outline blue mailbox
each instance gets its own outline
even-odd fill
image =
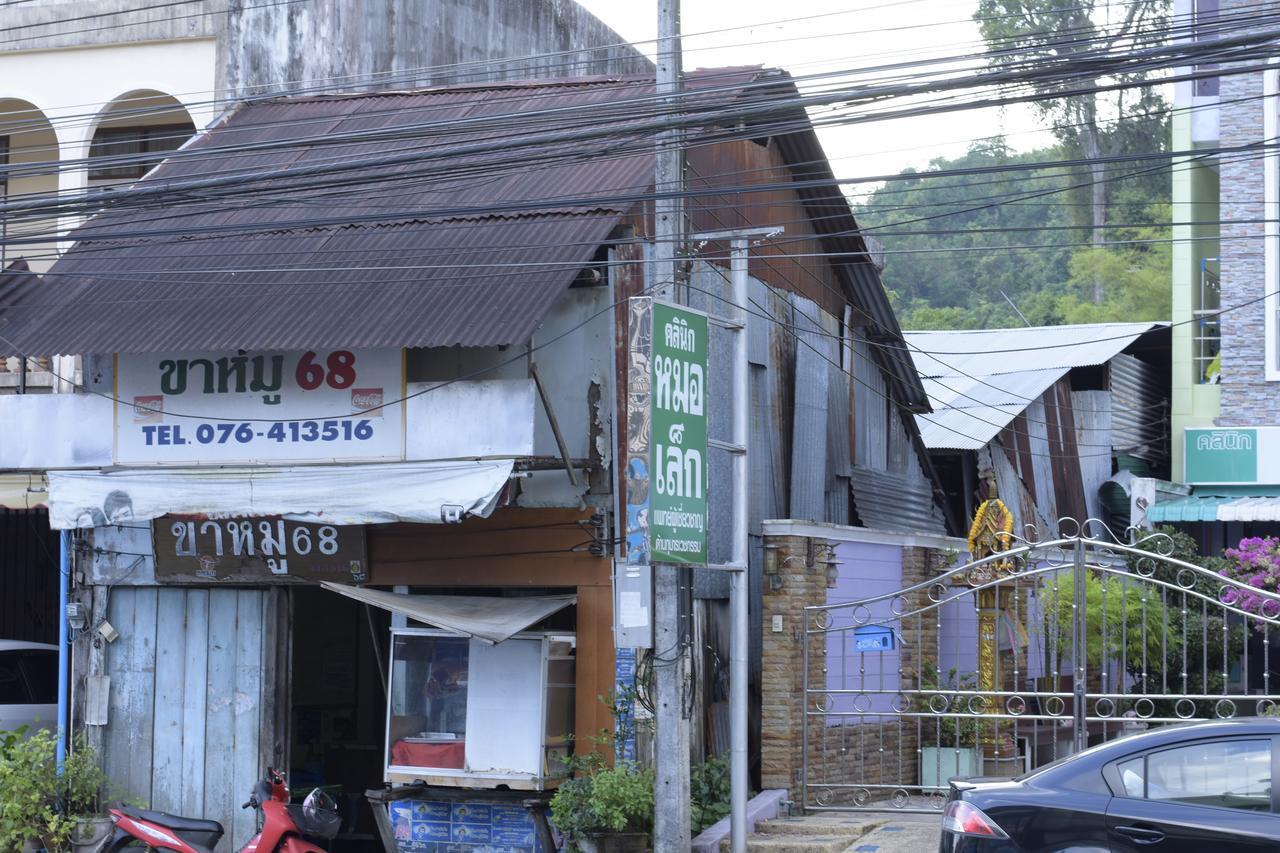
[[[862,626],[854,629],[854,650],[858,652],[871,653],[893,651],[896,647],[896,639],[892,628],[881,626]]]

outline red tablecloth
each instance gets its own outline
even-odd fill
[[[392,764],[399,766],[426,768],[463,769],[465,765],[465,741],[461,740],[437,743],[410,743],[402,740],[396,742],[392,748]]]

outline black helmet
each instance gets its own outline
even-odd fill
[[[319,788],[315,788],[305,799],[302,806],[302,819],[298,828],[306,834],[330,839],[337,835],[341,822],[336,802],[332,796]]]

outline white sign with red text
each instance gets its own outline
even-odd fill
[[[404,458],[404,363],[401,349],[368,350],[254,351],[201,353],[123,354],[117,355],[113,457],[116,464],[204,464],[400,460]]]

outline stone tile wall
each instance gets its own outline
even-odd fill
[[[1227,155],[1219,162],[1221,235],[1220,263],[1222,307],[1226,308],[1259,299],[1222,315],[1222,354],[1220,426],[1268,425],[1280,423],[1280,384],[1265,381],[1265,334],[1263,293],[1276,289],[1276,282],[1266,282],[1263,252],[1264,161],[1258,156]],[[1261,72],[1222,76],[1220,88],[1220,144],[1225,148],[1258,144],[1263,139],[1264,129]],[[1223,0],[1220,13],[1224,19],[1258,13],[1258,1]],[[1272,102],[1266,108],[1277,109]]]

